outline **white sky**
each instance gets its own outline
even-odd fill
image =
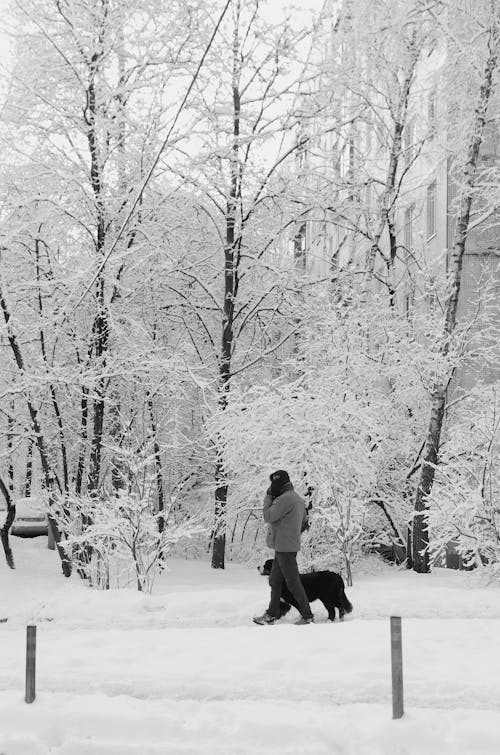
[[[8,63],[10,50],[10,40],[4,31],[5,25],[5,12],[10,4],[10,0],[0,0],[0,65],[2,66]],[[0,67],[0,77],[2,74],[2,70]]]
[[[321,10],[325,0],[287,0],[269,0],[266,6],[266,12],[273,16],[278,20],[282,14],[284,9],[293,5],[296,9],[297,17],[304,13],[305,18],[310,18],[311,12]],[[2,18],[6,9],[11,5],[11,0],[0,0],[0,62],[4,62],[8,61],[10,48],[10,43],[8,38],[4,33],[2,29]]]

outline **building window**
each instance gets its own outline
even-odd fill
[[[429,138],[433,140],[436,134],[437,120],[437,90],[435,86],[433,86],[428,95],[427,110],[428,130]]]
[[[495,121],[490,121],[485,124],[480,150],[479,161],[484,166],[497,166],[500,154],[500,136],[498,126]]]
[[[294,258],[296,267],[305,270],[306,264],[306,223],[302,223],[298,228],[294,238]]]
[[[366,202],[366,211],[369,215],[370,214],[372,210],[373,194],[372,187],[372,183],[370,182],[366,184],[365,198]]]
[[[378,121],[376,121],[374,125],[374,131],[376,136],[377,142],[377,149],[385,149],[387,146],[387,130],[386,126]]]
[[[434,31],[433,33],[429,34],[427,38],[427,41],[424,48],[427,52],[427,56],[429,56],[437,49],[438,45],[438,40],[437,35]]]
[[[436,231],[436,182],[435,180],[427,187],[426,208],[426,234],[428,239],[435,235]]]
[[[297,167],[299,170],[304,168],[307,161],[308,150],[307,146],[309,139],[306,133],[302,133],[297,137],[296,159]]]
[[[341,154],[337,148],[335,147],[332,155],[333,175],[334,180],[340,181],[342,173],[342,158]]]
[[[403,137],[403,158],[405,165],[409,165],[414,158],[415,154],[415,119],[411,117],[407,122],[404,128]]]
[[[424,293],[425,299],[428,305],[429,311],[431,314],[435,314],[437,311],[438,300],[437,289],[437,283],[435,277],[431,275],[427,280],[425,284]]]
[[[414,205],[411,205],[405,209],[404,218],[404,245],[407,252],[411,252],[413,245],[413,225]]]
[[[415,296],[415,283],[411,274],[409,270],[407,272],[405,283],[405,314],[407,319],[411,321],[413,312]]]
[[[367,119],[365,124],[366,130],[366,150],[369,155],[372,150],[372,145],[373,123],[371,118]]]

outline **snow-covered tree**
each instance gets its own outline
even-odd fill
[[[163,307],[134,296],[134,290],[147,291],[160,272],[152,263],[161,259],[161,277],[173,276],[177,257],[165,255],[165,246],[178,246],[181,229],[168,223],[176,209],[174,200],[166,213],[156,206],[157,192],[152,181],[146,186],[168,122],[179,106],[168,92],[186,84],[193,75],[191,60],[207,40],[195,23],[203,21],[182,3],[172,4],[162,13],[155,1],[140,4],[107,0],[87,2],[42,3],[34,0],[18,8],[18,38],[12,82],[3,113],[2,136],[6,154],[2,172],[3,197],[2,216],[1,301],[10,354],[4,362],[5,393],[24,396],[26,408],[17,419],[28,450],[33,439],[40,452],[44,488],[60,495],[87,493],[99,497],[114,466],[106,448],[119,445],[140,447],[154,435],[159,505],[161,446],[167,431],[164,424],[160,437],[157,413],[169,404],[183,378],[169,337],[168,300]],[[13,387],[12,373],[22,377]],[[148,407],[145,414],[134,403]]]
[[[381,512],[396,539],[403,545],[411,507],[407,497],[407,474],[417,456],[427,398],[425,376],[431,372],[427,352],[416,344],[405,317],[397,314],[384,293],[367,300],[347,283],[343,296],[335,298],[329,286],[315,289],[315,294],[302,300],[301,332],[295,351],[285,363],[281,377],[233,390],[227,408],[212,420],[210,428],[224,439],[229,479],[234,487],[231,500],[233,518],[250,506],[259,509],[268,474],[275,468],[288,469],[300,492],[305,493],[309,487],[314,488],[314,512],[311,536],[317,535],[317,548],[310,558],[323,566],[325,555],[340,552],[349,578],[353,555],[357,546],[371,538],[376,522],[376,512]]]
[[[206,240],[203,268],[184,267],[180,272],[189,283],[189,300],[183,303],[184,313],[196,302],[198,323],[188,331],[203,361],[205,379],[212,381],[211,411],[225,410],[232,388],[241,380],[252,380],[259,364],[294,332],[293,315],[285,301],[290,277],[285,230],[292,225],[295,215],[291,203],[296,187],[283,168],[296,149],[292,128],[296,120],[294,108],[303,70],[297,58],[304,45],[308,30],[296,31],[286,19],[276,24],[267,18],[265,3],[232,1],[229,12],[211,49],[197,83],[197,90],[190,109],[191,135],[187,145],[180,143],[178,158],[173,169],[182,180],[194,186],[200,198],[200,208],[212,225],[216,240],[210,235]],[[225,451],[214,435],[213,439],[215,514],[212,557],[213,568],[224,568],[226,528],[226,507],[228,492]]]
[[[447,61],[450,123],[448,146],[452,153],[453,173],[458,185],[455,220],[447,271],[447,289],[441,321],[441,332],[437,342],[440,355],[445,358],[462,338],[463,328],[458,318],[458,307],[461,288],[464,256],[474,208],[483,208],[486,197],[497,190],[498,169],[486,176],[480,165],[480,155],[488,119],[493,118],[497,101],[494,95],[498,80],[500,44],[499,9],[489,2],[480,2],[471,7],[469,3],[459,2],[448,6],[446,33],[449,41]],[[426,516],[428,512],[427,499],[432,490],[436,466],[439,461],[440,446],[447,400],[447,390],[453,374],[452,369],[447,375],[435,380],[432,391],[432,398],[419,478],[415,496],[415,517],[413,529],[413,554],[414,568],[421,573],[429,570],[429,534]]]

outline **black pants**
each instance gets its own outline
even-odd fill
[[[296,558],[297,554],[294,552],[279,552],[275,551],[274,559],[269,581],[271,589],[271,595],[269,607],[267,613],[276,618],[280,618],[280,601],[283,584],[285,581],[288,588],[297,601],[301,615],[305,618],[311,618],[312,614],[306,593],[302,584],[299,573]]]

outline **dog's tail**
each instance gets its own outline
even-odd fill
[[[345,592],[345,584],[341,576],[340,578],[341,586],[341,599],[343,607],[345,613],[351,613],[353,609],[353,605],[351,603],[348,599]]]
[[[353,609],[353,606],[346,596],[345,592],[343,592],[342,599],[344,609],[345,613],[351,613]]]

